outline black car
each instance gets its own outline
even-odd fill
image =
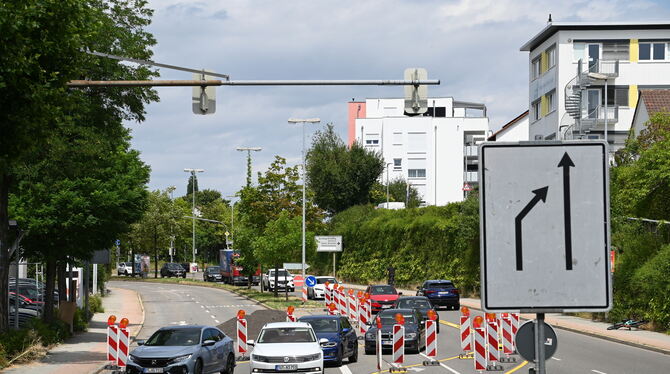
[[[311,315],[302,317],[297,321],[309,323],[319,339],[324,338],[329,342],[321,344],[324,362],[332,362],[337,366],[341,366],[343,359],[348,357],[348,362],[351,363],[357,362],[358,358],[358,340],[355,330],[352,326],[347,318],[342,316],[320,315]]]
[[[429,280],[424,282],[422,286],[418,287],[417,296],[426,296],[434,307],[443,306],[457,310],[460,308],[460,298],[459,291],[450,280]]]
[[[425,326],[423,318],[417,309],[386,309],[379,312],[377,316],[381,318],[382,327],[381,332],[383,350],[391,350],[393,344],[392,327],[396,322],[395,315],[399,313],[403,315],[404,319],[405,337],[405,350],[419,353],[421,349],[425,348]],[[373,318],[369,328],[365,335],[365,354],[375,354],[376,348],[376,339],[377,329],[376,318]]]
[[[400,297],[394,304],[394,308],[399,309],[405,309],[409,308],[418,310],[421,314],[424,320],[429,320],[428,313],[431,309],[436,313],[438,321],[439,321],[439,316],[428,298],[424,296],[406,296],[404,297]],[[439,333],[440,331],[440,326],[439,322],[436,325],[436,332]]]
[[[222,280],[222,276],[220,272],[220,267],[218,266],[212,266],[206,268],[203,274],[204,281],[207,282],[221,282]]]
[[[162,267],[160,271],[161,277],[179,277],[186,278],[186,272],[183,267],[179,264],[175,263],[165,263]]]

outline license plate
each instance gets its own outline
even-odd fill
[[[164,368],[144,368],[144,373],[162,373],[164,372]]]
[[[439,295],[444,296],[446,296],[450,294],[450,292],[439,292]]]
[[[294,371],[298,369],[298,365],[294,364],[290,365],[275,365],[275,370],[278,371]]]
[[[390,308],[393,306],[391,305],[382,305],[381,307],[384,309]]]
[[[390,340],[383,340],[382,343],[382,345],[392,345],[392,341]]]

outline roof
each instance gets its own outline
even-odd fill
[[[640,89],[640,95],[639,99],[643,101],[649,115],[659,112],[670,112],[670,89]]]
[[[509,128],[520,121],[525,117],[529,115],[529,111],[527,110],[506,124],[500,129],[487,138],[487,140],[491,141],[495,141],[496,140],[496,136]]]
[[[543,29],[520,48],[521,51],[529,51],[535,48],[557,32],[561,30],[628,30],[651,29],[670,29],[670,22],[664,21],[651,21],[649,22],[552,22],[547,24]]]
[[[266,328],[286,328],[305,327],[310,327],[312,326],[307,323],[301,322],[271,322],[273,323],[268,323],[263,327]]]
[[[340,316],[338,315],[306,315],[299,318],[299,321],[315,320],[320,319],[318,320],[325,319],[331,319],[336,320],[340,318]]]
[[[402,296],[397,300],[418,300],[418,299],[422,300],[426,300],[429,299],[425,296]]]
[[[199,325],[172,325],[170,326],[165,326],[160,328],[160,330],[182,329],[193,329],[212,328],[217,328],[213,326]]]

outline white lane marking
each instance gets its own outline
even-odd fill
[[[198,301],[195,302],[198,304],[200,304],[200,302]]]
[[[213,319],[215,319],[215,316],[210,314],[210,317]]]
[[[340,371],[344,374],[352,374],[351,370],[349,369],[347,365],[344,365],[340,366]]]
[[[220,323],[218,319],[217,321],[215,318],[215,323],[219,324]]]
[[[457,371],[443,363],[439,362],[440,366],[441,366],[449,371],[454,374],[461,374],[461,373]],[[431,359],[431,358],[424,354],[425,353],[420,353],[420,355],[426,358]]]
[[[561,359],[555,357],[551,357],[551,359],[558,361],[561,361]]]
[[[604,373],[604,372],[593,369],[590,371],[594,372],[598,374],[606,374],[608,373]]]
[[[204,305],[200,305],[202,306],[200,307],[204,309],[206,307]]]

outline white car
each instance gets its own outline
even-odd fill
[[[307,289],[308,296],[307,294],[308,299],[321,299],[325,298],[325,284],[327,281],[330,285],[334,284],[338,284],[338,281],[334,278],[330,276],[318,276],[314,278],[316,278],[317,282],[318,283],[314,286]]]
[[[324,369],[323,356],[321,345],[328,342],[326,338],[318,339],[310,324],[302,322],[278,322],[266,324],[262,329],[256,341],[250,340],[246,343],[253,348],[250,360],[250,373],[298,372],[303,373],[322,374]]]
[[[133,274],[132,273],[132,262],[121,262],[120,264],[119,262],[117,269],[117,273],[119,276],[124,275],[128,276]]]

